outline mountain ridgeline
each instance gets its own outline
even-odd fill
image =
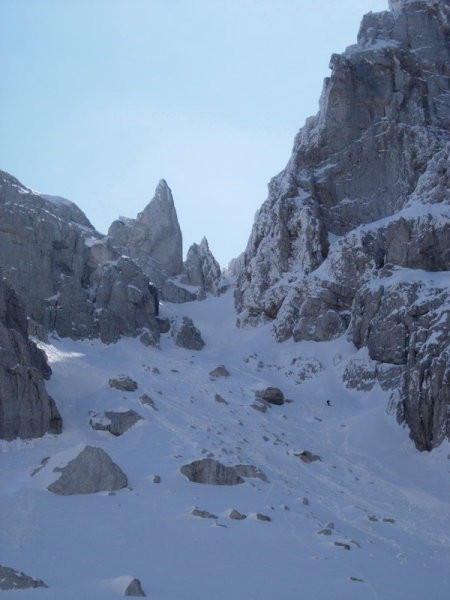
[[[237,326],[245,327],[271,322],[274,339],[281,344],[287,340],[324,342],[343,336],[362,352],[343,369],[342,378],[346,387],[363,392],[377,385],[390,393],[389,410],[408,426],[417,449],[430,451],[449,436],[450,378],[450,243],[450,3],[446,0],[390,0],[390,11],[364,16],[356,44],[331,57],[331,76],[325,80],[318,114],[308,120],[295,139],[292,155],[285,169],[269,183],[269,196],[257,213],[245,254],[234,263]],[[135,219],[122,217],[112,223],[107,236],[98,233],[80,209],[66,199],[34,193],[9,174],[0,171],[0,330],[3,351],[0,355],[0,437],[7,440],[60,432],[62,425],[55,403],[46,392],[43,380],[51,374],[44,357],[27,335],[44,339],[50,333],[74,339],[98,338],[105,343],[114,343],[122,336],[140,336],[143,342],[158,346],[160,337],[172,327],[166,314],[159,314],[159,300],[180,304],[222,294],[227,285],[205,238],[189,250],[183,263],[182,237],[170,188],[163,179],[157,186],[154,198]]]

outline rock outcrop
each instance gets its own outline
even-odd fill
[[[60,433],[62,428],[62,420],[53,400],[45,389],[44,380],[49,378],[51,372],[44,355],[28,337],[26,317],[17,295],[5,281],[0,278],[0,439],[12,440],[18,437],[24,439],[40,437],[47,433]]]
[[[114,491],[126,487],[128,484],[127,477],[123,472],[111,459],[107,453],[100,448],[90,446],[86,446],[73,461],[72,459],[64,468],[56,470],[61,472],[59,479],[49,485],[47,489],[55,494],[62,495],[88,494],[95,493],[102,491]]]
[[[131,259],[121,256],[103,236],[96,232],[83,213],[70,201],[56,197],[37,194],[6,173],[0,171],[0,270],[22,300],[32,328],[36,324],[47,331],[55,330],[61,336],[74,338],[99,337],[105,342],[114,342],[122,335],[133,336],[145,328],[158,332],[155,318],[158,312],[156,290],[149,285],[148,278]]]
[[[34,578],[14,569],[0,565],[0,591],[14,591],[32,588],[46,588],[48,587],[42,580]]]
[[[385,386],[396,389],[399,419],[407,423],[418,449],[431,449],[448,435],[448,373],[444,365],[449,353],[449,337],[445,333],[448,284],[444,276],[436,287],[427,274],[450,271],[450,157],[450,37],[450,4],[431,0],[391,0],[389,11],[364,16],[356,44],[330,59],[331,76],[325,80],[318,115],[308,120],[295,139],[292,156],[285,170],[270,182],[268,199],[259,210],[239,272],[235,298],[239,325],[272,321],[275,339],[326,341],[345,334],[359,347],[366,345]],[[387,280],[388,274],[406,281],[399,297]],[[440,331],[427,343],[426,327],[439,323]],[[406,302],[411,301],[417,316],[412,317]],[[397,367],[396,377],[382,375]]]
[[[181,273],[183,267],[182,254],[182,236],[178,221],[171,191],[165,180],[161,180],[156,188],[154,197],[141,213],[137,215],[136,220],[122,217],[118,220],[113,222],[109,229],[108,234],[113,244],[120,252],[124,252],[134,260],[141,268],[148,278],[159,285],[168,277]]]

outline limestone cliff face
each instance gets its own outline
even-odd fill
[[[325,80],[318,115],[308,120],[295,139],[293,152],[286,169],[270,182],[269,196],[256,217],[238,279],[236,302],[239,324],[254,324],[272,319],[275,337],[281,342],[291,336],[296,340],[328,340],[345,333],[358,345],[368,345],[371,358],[381,365],[400,365],[400,374],[393,384],[398,393],[399,419],[407,421],[418,448],[428,449],[440,443],[449,432],[445,406],[449,406],[448,373],[442,366],[448,356],[448,284],[430,279],[427,274],[450,270],[450,191],[450,3],[431,0],[391,0],[390,11],[364,16],[356,45],[331,58],[331,76]],[[420,276],[420,294],[411,293],[411,303],[420,304],[421,318],[410,318],[407,308],[399,312],[398,297],[392,285],[404,273],[414,281]],[[397,315],[401,359],[392,350],[390,340],[392,321],[386,317],[391,312]],[[431,345],[422,331],[437,320],[442,328]],[[370,323],[371,337],[356,335],[361,321]],[[437,298],[431,303],[420,303],[421,296]],[[425,363],[417,358],[420,352],[428,353]],[[375,288],[384,300],[377,304]]]
[[[106,342],[116,341],[120,335],[136,335],[138,331],[147,328],[157,330],[155,319],[156,297],[141,269],[129,259],[120,256],[107,240],[94,229],[85,216],[73,203],[57,197],[41,195],[31,191],[7,173],[0,172],[0,268],[3,275],[19,295],[32,326],[74,338],[99,337]]]
[[[136,219],[122,218],[113,222],[109,229],[108,234],[113,245],[121,250],[125,250],[150,278],[154,282],[160,284],[169,276],[178,275],[182,270],[183,265],[182,252],[182,236],[171,191],[166,182],[162,179],[156,188],[154,197],[141,213],[137,215]]]
[[[26,439],[42,436],[46,433],[61,433],[62,421],[54,402],[45,390],[44,379],[50,376],[51,371],[42,352],[28,338],[26,316],[16,294],[4,280],[0,278],[0,439],[11,440],[18,437]]]

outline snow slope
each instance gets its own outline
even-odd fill
[[[349,358],[366,357],[343,338],[330,342],[274,343],[268,326],[237,330],[231,290],[223,296],[183,305],[163,305],[162,316],[189,315],[200,329],[207,345],[200,353],[176,347],[169,334],[162,336],[161,350],[142,346],[138,339],[123,339],[114,345],[54,338],[45,346],[54,373],[46,388],[56,401],[64,420],[64,434],[30,441],[2,442],[0,482],[0,563],[44,580],[49,588],[3,593],[1,598],[102,599],[120,597],[133,576],[139,578],[148,596],[160,600],[412,600],[426,597],[447,600],[450,586],[450,524],[449,445],[445,443],[431,453],[419,453],[386,409],[387,395],[376,385],[370,393],[351,391],[343,386],[341,377]],[[52,469],[64,465],[87,444],[103,448],[129,477],[129,487],[113,494],[58,497],[45,489],[58,476]],[[248,479],[244,484],[230,487],[191,483],[178,471],[183,464],[211,455],[227,465],[250,463],[260,468],[270,480]],[[135,409],[144,419],[119,438],[89,427],[90,412]],[[261,412],[252,408],[255,391],[269,385],[280,386],[289,402]],[[138,382],[137,392],[129,393],[109,388],[108,379],[124,373]],[[221,363],[231,372],[228,378],[212,380],[208,373]],[[323,459],[307,465],[296,455],[307,449]],[[190,514],[194,507],[216,514],[218,519],[201,519]],[[157,410],[138,402],[144,392],[154,400]],[[228,517],[233,507],[248,517],[238,522]],[[257,512],[270,516],[270,523],[256,519]],[[152,482],[155,475],[161,476],[160,484]],[[227,402],[216,402],[217,393]]]

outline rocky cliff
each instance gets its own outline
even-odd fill
[[[239,325],[272,321],[275,338],[323,341],[345,334],[359,347],[368,346],[370,369],[378,373],[380,385],[392,389],[392,402],[397,408],[398,419],[407,423],[419,449],[432,449],[450,433],[447,411],[450,404],[449,341],[449,309],[450,229],[450,3],[431,0],[390,1],[390,11],[364,16],[356,44],[330,59],[331,76],[325,80],[319,111],[297,135],[288,165],[269,185],[269,196],[257,214],[238,279],[236,302]],[[358,386],[351,367],[347,372],[347,385]]]
[[[0,278],[0,439],[12,440],[18,437],[23,438],[41,437],[46,433],[60,433],[62,425],[61,417],[52,399],[45,390],[44,380],[50,376],[51,371],[42,352],[28,338],[26,316],[16,294],[4,280]]]
[[[148,284],[148,278],[131,259],[121,256],[105,237],[96,232],[84,214],[71,202],[61,198],[37,194],[6,173],[0,171],[0,268],[3,275],[19,295],[34,330],[56,331],[60,335],[74,338],[99,337],[106,342],[116,341],[121,335],[135,335],[144,329],[159,331],[155,319],[157,311],[157,294]]]

